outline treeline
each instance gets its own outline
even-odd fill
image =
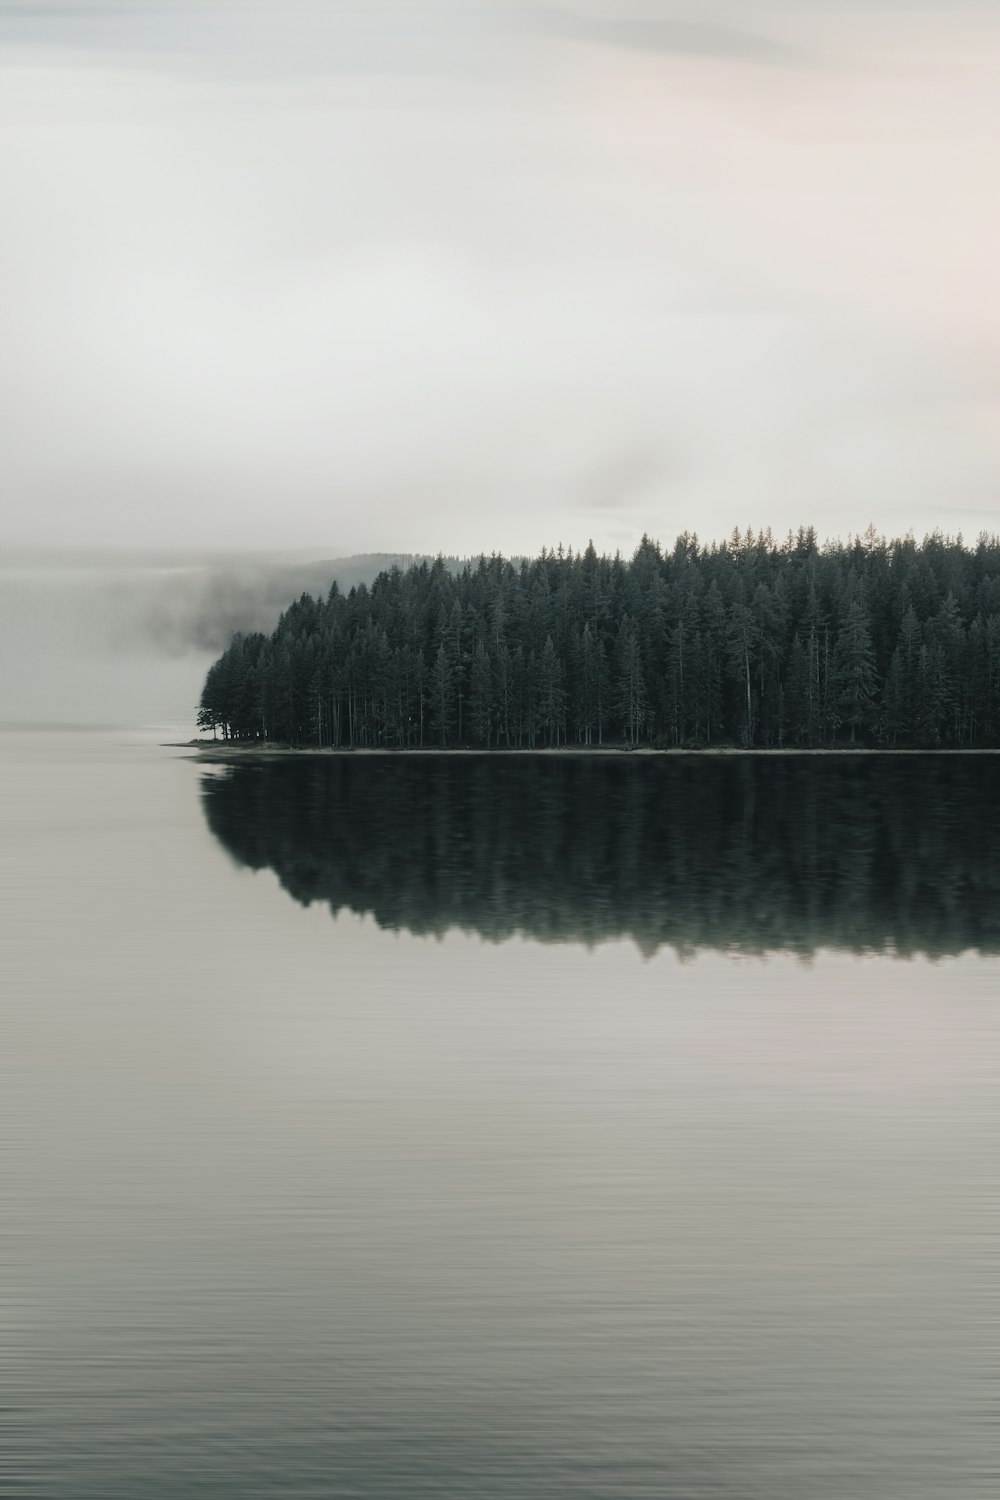
[[[669,944],[683,953],[704,947],[750,954],[781,950],[810,954],[824,948],[944,956],[967,950],[1000,953],[1000,870],[993,833],[1000,819],[1000,786],[991,757],[846,755],[806,761],[791,757],[540,757],[528,761],[484,754],[461,760],[446,756],[363,761],[347,756],[237,766],[205,777],[201,794],[209,827],[233,858],[254,869],[271,868],[294,900],[373,916],[381,927],[439,936],[456,927],[498,942],[520,933],[542,941],[597,943],[629,937],[647,954]]]
[[[685,533],[668,554],[644,536],[631,561],[558,549],[516,564],[495,555],[451,572],[443,559],[381,573],[375,581],[317,599],[305,594],[282,615],[273,633],[238,635],[208,673],[200,703],[198,726],[228,738],[335,747],[435,747],[529,748],[567,745],[813,747],[860,743],[886,747],[974,747],[1000,744],[1000,538],[982,535],[973,549],[943,535],[887,541],[872,530],[847,542],[820,543],[811,527],[779,543],[770,532],[738,534],[707,548]]]

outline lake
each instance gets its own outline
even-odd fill
[[[324,758],[213,766],[160,743],[174,731],[22,731],[0,733],[0,963],[4,1317],[0,1490],[15,1496],[165,1497],[675,1497],[679,1500],[970,1500],[999,1492],[996,1415],[1000,1102],[1000,760],[990,757]]]

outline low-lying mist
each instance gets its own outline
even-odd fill
[[[0,557],[0,723],[150,723],[192,728],[204,673],[235,631],[272,630],[282,610],[303,593],[325,594],[335,580],[342,589],[371,582],[381,569],[418,560],[402,554],[368,554],[326,559],[263,555],[124,554],[36,552]]]

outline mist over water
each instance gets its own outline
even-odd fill
[[[1000,970],[991,905],[994,760],[912,760],[896,785],[882,763],[773,762],[605,763],[355,760],[209,768],[136,733],[0,734],[0,1075],[6,1328],[0,1367],[0,1482],[6,1493],[108,1500],[287,1496],[734,1500],[985,1500],[996,1493],[994,1223],[1000,1141]],[[872,910],[870,875],[888,850],[908,852],[913,881],[898,875]]]
[[[341,558],[257,554],[129,553],[41,550],[0,553],[0,678],[3,682],[0,724],[175,724],[184,736],[193,731],[201,683],[213,659],[227,646],[234,632],[272,631],[282,611],[304,592],[325,597],[335,579],[345,591],[362,582],[369,583],[383,567],[414,560],[406,555],[377,553]]]

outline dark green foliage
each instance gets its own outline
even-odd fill
[[[850,727],[850,743],[855,744],[857,736],[870,730],[877,683],[875,661],[867,612],[862,604],[856,600],[850,604],[837,636],[837,670],[839,693],[840,722]]]
[[[993,757],[842,755],[819,758],[724,756],[497,757],[483,753],[461,760],[449,755],[359,761],[349,756],[240,765],[204,778],[203,797],[208,825],[231,855],[251,868],[272,868],[294,899],[373,915],[381,926],[437,935],[457,926],[497,941],[519,932],[544,940],[600,941],[630,936],[648,953],[667,943],[683,951],[703,947],[750,952],[836,948],[944,955],[971,949],[1000,953],[1000,871],[993,834],[1000,818],[1000,782]]]
[[[728,542],[705,548],[687,534],[666,554],[645,536],[631,562],[558,549],[517,565],[494,555],[456,571],[442,559],[380,574],[374,582],[316,600],[305,594],[284,613],[272,635],[237,635],[207,675],[198,715],[198,727],[235,739],[336,747],[426,747],[539,748],[565,745],[812,747],[855,744],[900,747],[968,747],[1000,744],[1000,540],[982,536],[973,550],[940,535],[887,542],[869,529],[862,538],[819,546],[811,529],[777,542],[770,533],[735,532]]]

